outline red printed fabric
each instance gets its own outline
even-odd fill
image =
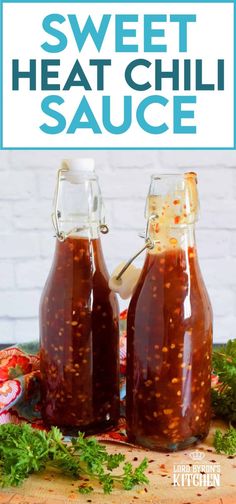
[[[40,375],[39,354],[29,354],[17,347],[10,347],[0,351],[0,424],[9,423],[29,422],[33,425],[39,427],[44,425],[41,419],[40,394]],[[121,408],[121,414],[124,414],[123,408],[124,406],[123,402],[125,398],[125,383],[126,361],[126,328],[125,330],[127,310],[120,315],[120,326],[121,330],[120,339],[120,386]],[[118,428],[103,436],[112,440],[125,441],[125,424],[123,419],[121,419]],[[36,343],[35,347],[37,351]]]
[[[23,420],[33,423],[40,421],[40,384],[39,361],[39,355],[35,355],[27,354],[22,350],[16,347],[11,347],[0,351],[0,424],[10,422],[18,423]]]

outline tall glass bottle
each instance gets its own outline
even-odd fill
[[[144,265],[139,280],[132,297],[128,311],[127,358],[127,411],[128,433],[130,441],[152,449],[169,450],[181,449],[205,437],[209,431],[210,417],[211,353],[212,345],[212,309],[199,267],[195,239],[195,223],[197,219],[198,207],[197,180],[196,174],[188,173],[184,175],[161,175],[152,177],[146,208],[148,248]]]
[[[106,232],[106,227],[103,221],[103,205],[98,180],[93,167],[93,160],[87,159],[64,162],[59,172],[54,204],[53,220],[57,238],[54,260],[41,298],[40,309],[41,367],[42,385],[42,412],[44,421],[50,425],[56,425],[63,428],[65,432],[73,432],[73,428],[89,433],[104,429],[116,423],[119,413],[119,311],[116,296],[108,286],[108,274],[104,260],[100,238],[100,230]]]

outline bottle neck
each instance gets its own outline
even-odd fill
[[[196,248],[195,231],[195,224],[190,224],[183,226],[168,226],[156,224],[157,225],[150,223],[147,233],[153,243],[153,248],[148,249],[148,253],[153,254],[161,254],[170,251],[175,251],[182,250],[187,252],[189,248]]]
[[[195,247],[195,224],[197,220],[199,204],[198,201],[197,178],[195,173],[191,172],[185,174],[159,175],[152,177],[146,204],[146,216],[148,220],[146,236],[155,244],[151,253],[160,253],[165,251],[178,249],[179,250],[189,247]]]
[[[95,239],[99,237],[100,231],[105,227],[104,220],[104,209],[97,177],[93,173],[90,178],[87,176],[71,177],[70,172],[60,172],[58,182],[55,193],[53,212],[53,222],[56,233],[59,240],[63,241],[69,237],[80,238]]]
[[[67,220],[63,221],[65,222],[61,221],[61,228],[67,236],[66,241],[68,238],[75,239],[86,239],[84,240],[100,239],[100,226],[99,222],[96,222],[90,223],[77,220],[76,222],[66,221]]]

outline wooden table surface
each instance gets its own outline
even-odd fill
[[[125,453],[127,458],[134,464],[139,463],[143,457],[147,456],[149,461],[148,476],[150,480],[150,484],[132,491],[124,491],[117,489],[110,495],[104,495],[99,485],[95,487],[95,491],[89,495],[80,495],[77,491],[78,483],[74,480],[47,472],[31,476],[22,487],[15,489],[5,489],[0,491],[0,504],[84,504],[202,504],[236,504],[236,458],[216,454],[212,444],[213,435],[216,427],[223,425],[219,422],[215,422],[212,426],[209,436],[204,443],[198,445],[197,449],[202,451],[205,455],[202,464],[221,464],[221,486],[213,488],[195,487],[174,487],[172,483],[173,479],[173,464],[186,464],[193,463],[189,455],[197,447],[171,454],[159,453],[107,442],[108,451],[112,453],[120,452]]]

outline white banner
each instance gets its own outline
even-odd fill
[[[233,3],[128,3],[12,3],[3,3],[3,148],[220,148],[233,148],[234,142],[234,68],[233,52],[234,44]]]

